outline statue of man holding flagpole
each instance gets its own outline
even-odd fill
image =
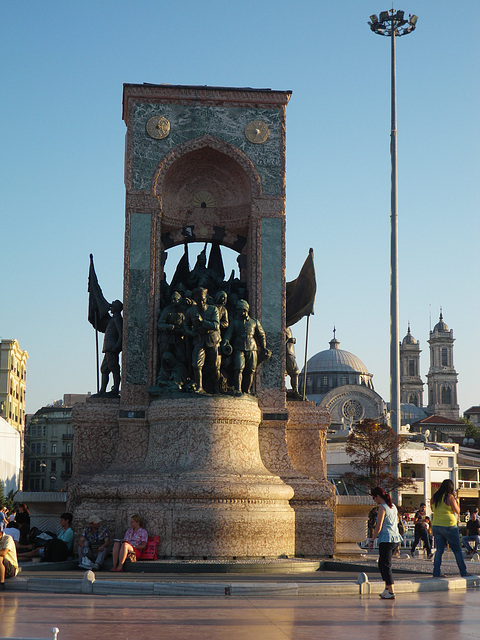
[[[110,304],[105,298],[98,282],[93,263],[93,255],[90,253],[90,266],[88,284],[89,299],[88,320],[95,327],[96,339],[97,383],[97,396],[110,397],[118,397],[120,385],[120,372],[119,355],[122,350],[123,330],[123,322],[122,315],[123,305],[121,301],[115,300]],[[98,331],[105,334],[102,352],[104,356],[100,370],[102,378],[100,387],[99,378]],[[113,385],[111,391],[107,393],[107,386],[111,373],[113,378]]]

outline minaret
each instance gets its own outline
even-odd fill
[[[459,420],[459,406],[457,402],[457,389],[458,375],[455,370],[453,360],[453,330],[449,330],[443,319],[441,310],[439,321],[431,332],[429,341],[430,349],[430,368],[427,375],[428,383],[428,410],[434,414],[455,420]]]
[[[412,404],[418,407],[423,407],[423,388],[424,384],[420,376],[420,343],[411,334],[410,325],[409,323],[407,333],[400,345],[400,391],[401,403],[407,403]]]

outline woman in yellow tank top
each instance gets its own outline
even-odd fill
[[[467,571],[460,545],[460,540],[456,515],[460,513],[460,507],[455,495],[453,482],[449,479],[445,479],[438,490],[432,497],[431,506],[433,513],[432,527],[435,540],[436,548],[433,571],[433,577],[443,577],[440,572],[442,558],[447,542],[451,549],[454,554],[461,576],[465,577],[469,575]]]

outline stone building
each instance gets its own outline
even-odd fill
[[[480,406],[473,406],[464,412],[464,417],[477,427],[480,427]]]
[[[428,383],[428,409],[431,413],[458,420],[459,416],[459,406],[457,402],[457,387],[458,375],[454,368],[453,355],[453,344],[455,340],[453,336],[453,330],[450,330],[443,320],[443,316],[441,312],[439,321],[431,332],[429,341],[430,349],[430,367],[427,375]]]
[[[423,384],[420,374],[420,342],[416,340],[411,333],[409,324],[407,334],[400,344],[400,369],[401,391],[401,403],[410,404],[417,407],[423,407]]]
[[[372,380],[373,376],[359,358],[352,353],[339,349],[339,342],[335,337],[330,342],[330,349],[318,353],[309,359],[307,364],[306,397],[331,413],[331,427],[337,430],[366,418],[379,419],[387,419],[388,405],[374,389]],[[400,344],[400,383],[402,424],[413,424],[432,415],[459,422],[459,407],[457,403],[457,375],[453,363],[453,331],[448,329],[441,313],[439,321],[430,333],[430,368],[427,375],[429,395],[428,406],[423,405],[423,383],[420,373],[420,342],[415,339],[409,325],[407,333]],[[300,376],[300,386],[303,382],[303,376]]]
[[[20,455],[19,484],[16,488],[21,488],[23,465],[23,445],[25,426],[25,404],[26,382],[26,365],[28,357],[27,351],[21,349],[16,339],[1,339],[0,344],[0,414],[20,435]]]
[[[72,474],[73,435],[72,414],[73,403],[85,403],[90,394],[65,394],[63,402],[59,401],[52,406],[43,407],[30,417],[26,428],[25,443],[24,491],[32,492],[45,491],[63,491],[65,484]]]

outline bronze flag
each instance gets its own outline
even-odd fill
[[[303,265],[298,277],[293,281],[286,283],[286,326],[292,326],[302,318],[314,313],[314,306],[316,291],[316,281],[313,254],[313,249],[310,247],[308,256]]]

